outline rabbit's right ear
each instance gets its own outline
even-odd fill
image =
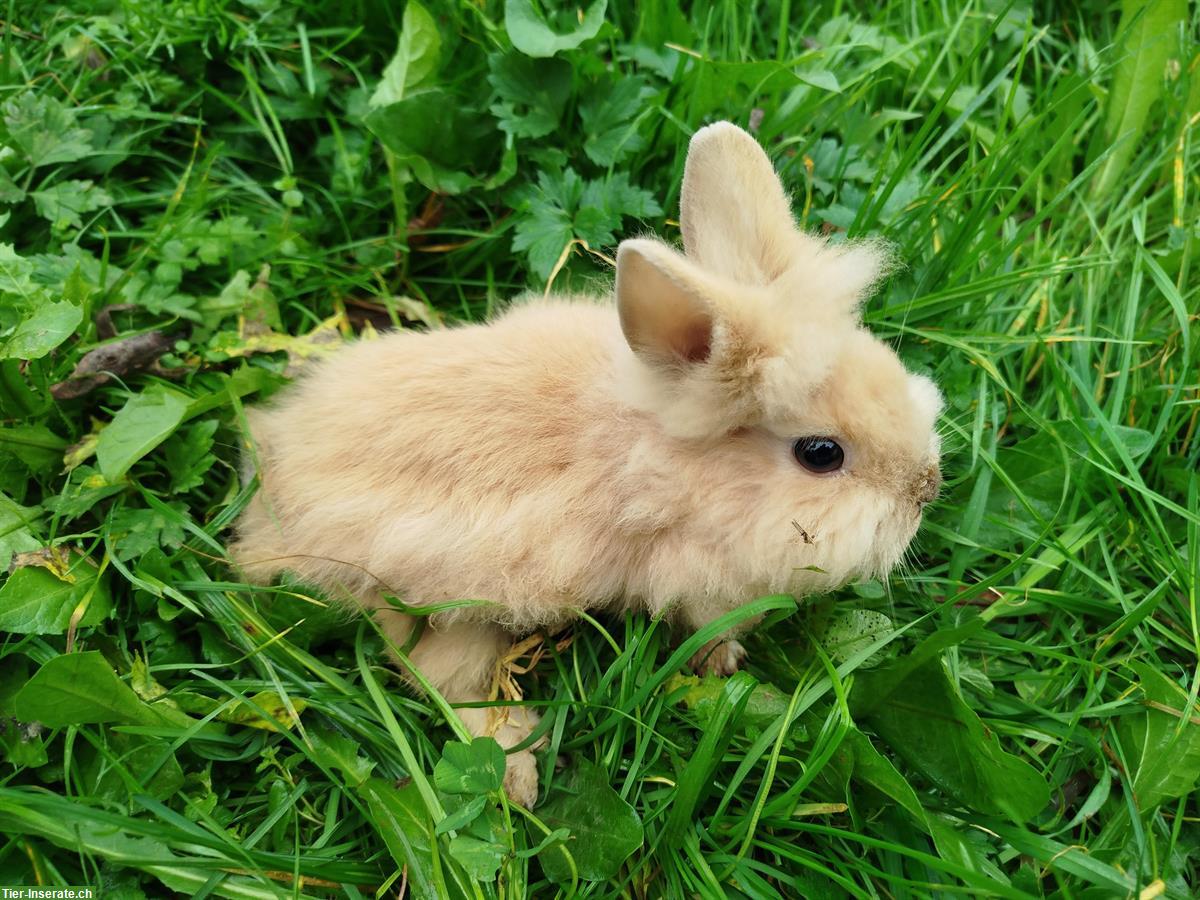
[[[706,270],[744,284],[768,284],[788,269],[796,259],[799,245],[811,240],[797,231],[787,194],[766,153],[751,135],[729,122],[719,122],[698,130],[690,141],[682,184],[680,222],[686,255]]]
[[[714,324],[714,310],[704,296],[704,277],[691,262],[675,251],[657,241],[645,239],[630,239],[621,243],[617,253],[616,295],[621,328],[629,345],[643,361],[660,365],[684,365],[706,362],[711,352]]]

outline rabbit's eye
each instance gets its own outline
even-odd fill
[[[844,452],[841,446],[831,438],[820,436],[799,438],[794,442],[793,453],[797,461],[805,468],[812,472],[822,474],[836,471],[841,468],[844,462]]]

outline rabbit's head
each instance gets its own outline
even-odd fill
[[[825,589],[855,577],[884,574],[899,560],[918,527],[924,506],[936,496],[940,482],[937,418],[942,406],[940,393],[928,378],[908,373],[893,351],[863,328],[857,307],[888,265],[885,248],[868,242],[830,244],[797,229],[787,196],[765,153],[751,136],[730,123],[718,123],[699,130],[690,144],[682,188],[681,219],[684,253],[653,239],[627,239],[618,249],[616,293],[622,331],[632,353],[624,360],[620,384],[624,401],[652,418],[664,440],[694,458],[680,469],[680,477],[705,480],[691,494],[706,497],[703,517],[746,546],[752,580],[800,591]],[[761,569],[781,566],[797,573],[785,582]]]

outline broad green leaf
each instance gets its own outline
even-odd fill
[[[866,735],[856,728],[849,731],[843,739],[843,745],[852,755],[852,777],[871,786],[898,804],[920,822],[924,821],[926,813],[914,789],[890,760],[876,749]]]
[[[505,0],[505,26],[514,47],[530,57],[549,57],[561,51],[574,49],[595,36],[603,23],[608,0],[594,0],[580,19],[568,23],[565,31],[554,30],[539,13],[532,0]],[[573,9],[563,15],[573,18]]]
[[[664,686],[667,695],[694,712],[701,730],[707,731],[730,679],[711,675],[701,676],[677,674],[668,679]],[[789,699],[771,684],[755,684],[738,719],[742,727],[748,730],[762,728],[786,712]]]
[[[217,460],[212,452],[218,421],[214,419],[206,419],[181,432],[177,432],[163,445],[167,471],[171,474],[171,491],[178,494],[186,492],[203,484],[204,476]]]
[[[364,123],[396,156],[399,162],[409,167],[418,180],[429,189],[456,194],[478,185],[478,178],[470,172],[489,162],[495,148],[493,125],[459,97],[439,86],[411,92],[400,101],[373,109],[365,116]]]
[[[882,584],[878,580],[872,579],[864,581],[856,582],[849,586],[856,596],[868,600],[878,600],[884,598],[886,593]]]
[[[55,182],[50,187],[30,193],[38,213],[50,222],[53,228],[60,231],[69,228],[82,228],[84,214],[113,205],[113,198],[102,188],[97,186],[90,180],[65,180]]]
[[[449,846],[449,853],[473,879],[480,881],[494,880],[505,855],[505,848],[495,842],[482,840],[471,835],[460,834],[451,839]]]
[[[831,93],[840,93],[841,89],[837,77],[832,71],[825,69],[797,69],[795,75],[801,81],[812,86]]]
[[[875,748],[867,736],[854,727],[844,737],[842,746],[851,756],[851,777],[859,786],[856,790],[861,793],[861,785],[868,785],[899,805],[932,837],[939,854],[944,859],[996,880],[1003,880],[1002,874],[967,841],[952,822],[925,809],[917,793],[896,766]]]
[[[14,554],[35,551],[42,547],[42,542],[34,533],[36,520],[40,510],[36,507],[24,507],[0,492],[0,571],[8,571]],[[0,586],[0,599],[4,589]]]
[[[16,718],[13,703],[16,693],[29,678],[30,660],[20,653],[11,653],[0,660],[0,761],[17,766],[37,767],[46,764],[48,757],[46,750],[47,739],[42,729],[31,723],[22,723]]]
[[[4,103],[1,108],[10,143],[16,146],[32,167],[77,161],[93,153],[91,143],[92,131],[75,126],[77,113],[45,91],[26,90]]]
[[[207,325],[215,327],[227,318],[242,314],[249,302],[249,295],[251,288],[250,276],[247,271],[238,269],[218,294],[205,297],[196,305],[196,310],[203,318]]]
[[[1018,822],[1027,822],[1043,810],[1049,801],[1049,788],[1042,776],[1027,762],[1002,750],[996,735],[989,731],[953,688],[940,661],[935,659],[910,669],[901,662],[857,674],[851,697],[883,698],[857,713],[907,764],[964,805],[980,812],[1005,815]]]
[[[873,691],[856,690],[851,693],[849,700],[852,713],[857,720],[870,714],[875,708],[887,702],[895,691],[904,687],[908,675],[929,663],[938,659],[946,648],[957,645],[982,631],[988,623],[983,618],[977,617],[960,626],[938,630],[920,642],[910,651],[888,664],[875,681]]]
[[[74,611],[86,600],[87,605],[77,625],[90,627],[103,621],[112,612],[112,601],[106,580],[90,562],[78,555],[69,554],[61,571],[58,566],[24,565],[14,571],[0,589],[0,630],[21,634],[61,634],[67,631]]]
[[[41,295],[41,288],[32,281],[33,265],[31,261],[17,254],[13,245],[8,243],[0,243],[0,295],[13,295],[22,306],[31,306]]]
[[[646,108],[647,95],[654,95],[644,78],[632,76],[601,82],[589,92],[578,108],[585,134],[584,151],[592,161],[603,167],[609,167],[644,149],[646,142],[639,132],[638,125]]]
[[[1082,420],[1081,424],[1094,435],[1095,439],[1102,444],[1111,444],[1115,438],[1133,460],[1138,461],[1153,449],[1155,441],[1153,434],[1143,429],[1107,423],[1103,427],[1098,420],[1090,418]]]
[[[216,265],[233,256],[248,253],[263,233],[251,224],[248,218],[242,215],[227,215],[215,220],[199,218],[185,219],[170,230],[168,239],[163,243],[157,256],[159,262],[154,274],[156,282],[160,284],[177,284],[183,271],[192,271],[203,265]]]
[[[1105,114],[1105,134],[1109,145],[1121,141],[1098,171],[1092,184],[1092,196],[1104,197],[1128,177],[1127,166],[1137,149],[1151,108],[1164,93],[1167,61],[1174,54],[1180,54],[1178,35],[1188,16],[1188,0],[1121,0],[1121,27],[1124,38],[1119,47],[1120,61],[1114,73]]]
[[[395,787],[391,782],[378,778],[369,778],[358,789],[360,794],[367,802],[371,814],[368,821],[375,828],[390,852],[397,866],[406,870],[410,895],[423,900],[441,900],[441,894],[434,880],[433,845],[434,841],[433,826],[419,792],[411,783],[402,788]]]
[[[488,59],[490,72],[488,80],[498,99],[489,109],[499,119],[501,129],[515,137],[526,138],[542,137],[552,132],[558,125],[571,90],[572,66],[563,59],[533,59],[515,52],[491,54]]]
[[[611,173],[607,178],[589,181],[585,187],[582,196],[582,203],[585,208],[602,209],[609,218],[614,220],[619,224],[624,217],[645,218],[662,215],[662,208],[650,191],[631,183],[629,173],[625,171]],[[586,232],[581,232],[583,236],[587,236]]]
[[[351,738],[326,729],[310,727],[305,730],[309,745],[312,749],[314,759],[325,767],[341,771],[348,784],[357,788],[365,783],[377,763],[359,755],[359,744]]]
[[[536,812],[550,829],[565,828],[571,833],[565,844],[574,859],[580,879],[602,881],[614,877],[625,859],[642,845],[644,835],[642,823],[637,813],[610,785],[608,776],[602,769],[585,759],[578,758],[573,767],[555,780],[550,797]],[[539,856],[545,873],[553,882],[562,883],[571,881],[570,865],[559,844],[548,846]]]
[[[418,0],[408,0],[405,6],[397,49],[392,59],[383,71],[380,82],[369,99],[369,106],[376,108],[399,102],[412,90],[420,87],[436,70],[440,59],[441,37],[435,20]]]
[[[457,826],[458,833],[449,841],[449,853],[472,879],[479,881],[494,881],[498,870],[509,850],[508,828],[497,804],[485,796],[468,800],[466,794],[456,797],[450,796],[447,806],[451,817],[463,817],[473,812],[468,822]],[[449,829],[439,827],[439,834]],[[455,803],[463,804],[456,808]]]
[[[132,689],[118,678],[100,652],[89,651],[62,655],[52,658],[42,666],[17,694],[13,702],[16,715],[21,721],[36,722],[52,727],[98,723],[122,723],[160,726],[168,722],[177,721],[182,714],[172,717],[163,709],[152,707],[140,700]]]
[[[887,615],[873,610],[852,608],[837,611],[826,624],[820,636],[820,642],[832,659],[839,664],[851,658],[896,630],[893,623]],[[888,648],[884,648],[861,665],[866,669],[884,660]]]
[[[458,741],[446,742],[442,756],[435,765],[434,780],[438,789],[449,794],[478,794],[499,790],[502,785],[506,764],[504,751],[494,739],[489,737],[477,737],[469,745]]]
[[[163,547],[171,548],[180,546],[185,540],[188,511],[186,506],[178,501],[172,501],[159,508],[144,508],[125,506],[114,510],[109,519],[109,535],[118,559],[125,561],[137,558],[152,550]]]
[[[0,339],[0,359],[12,358],[26,360],[41,358],[70,337],[82,321],[82,309],[66,301],[50,301],[44,293],[39,291],[32,306],[12,331]]]
[[[269,285],[270,265],[264,264],[254,283],[247,292],[242,312],[246,330],[282,331],[284,327],[280,315],[278,301]]]
[[[146,794],[160,801],[173,797],[184,784],[184,773],[174,753],[169,752],[170,743],[164,740],[141,735],[124,734],[114,731],[105,736],[105,752],[116,759],[112,760],[97,749],[86,755],[91,758],[83,764],[83,783],[91,796],[105,800],[126,802],[135,794]],[[118,764],[126,769],[131,782],[117,769]],[[162,764],[150,774],[150,768],[162,760]]]
[[[1150,812],[1165,801],[1190,794],[1200,778],[1200,725],[1195,724],[1196,708],[1191,709],[1190,718],[1184,718],[1188,705],[1188,695],[1182,688],[1147,663],[1138,661],[1129,663],[1137,673],[1147,703],[1151,704],[1144,713],[1121,717],[1115,725],[1132,775],[1132,788],[1140,811]]]
[[[100,434],[96,450],[99,470],[107,481],[112,482],[123,476],[132,465],[156,447],[176,429],[188,411],[189,399],[178,392],[156,385],[130,398]]]
[[[566,209],[551,201],[544,189],[538,193],[531,189],[524,192],[526,199],[520,204],[522,214],[517,222],[512,243],[512,251],[527,254],[529,268],[541,279],[547,279],[564,250],[575,237],[573,216],[575,209]],[[544,172],[539,177],[539,184],[543,183],[549,177]],[[567,169],[563,177],[576,177],[571,169]]]
[[[436,826],[435,833],[440,835],[461,829],[476,819],[489,801],[487,794],[480,794],[463,803],[456,809],[450,812],[450,802],[444,803],[447,808],[447,814]],[[454,798],[460,795],[447,795],[447,798]]]
[[[13,204],[18,203],[24,200],[26,196],[26,192],[14,181],[8,171],[0,166],[0,203],[5,204]],[[3,219],[7,219],[8,214],[6,212]]]
[[[569,166],[560,173],[539,172],[536,188],[530,185],[514,194],[514,205],[523,213],[516,226],[512,245],[514,250],[527,252],[531,269],[542,279],[546,280],[569,242],[576,238],[586,240],[593,249],[613,244],[625,217],[647,217],[661,214],[661,208],[649,192],[632,184],[627,172],[616,172],[607,178],[585,181]]]

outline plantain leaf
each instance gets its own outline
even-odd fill
[[[1132,787],[1139,809],[1152,810],[1165,800],[1181,797],[1193,791],[1200,776],[1200,726],[1195,723],[1195,707],[1188,716],[1188,694],[1177,685],[1145,662],[1131,662],[1131,666],[1137,673],[1148,705],[1145,713],[1119,718],[1116,728],[1132,777]]]
[[[1027,822],[1043,810],[1049,801],[1049,789],[1043,777],[1028,763],[1004,751],[996,738],[954,690],[939,659],[932,659],[910,669],[903,660],[881,668],[858,672],[850,701],[856,717],[872,728],[905,762],[951,796],[969,808],[984,813],[1004,815],[1017,822]],[[868,703],[855,704],[858,697],[867,698]]]
[[[57,564],[51,554],[44,563],[19,565],[0,589],[0,629],[17,634],[61,634],[67,631],[76,609],[87,601],[77,624],[81,626],[96,625],[108,617],[112,610],[112,601],[106,580],[92,563],[74,553],[64,557],[64,565]]]
[[[1168,59],[1180,51],[1176,35],[1188,16],[1187,0],[1123,0],[1121,22],[1124,40],[1120,45],[1121,58],[1114,75],[1106,109],[1105,134],[1109,146],[1120,141],[1098,171],[1092,185],[1092,196],[1102,197],[1111,192],[1126,174],[1126,166],[1138,147],[1151,106],[1163,95],[1165,86],[1164,75]]]
[[[379,84],[370,97],[369,104],[372,108],[385,106],[402,100],[410,90],[420,87],[436,70],[440,60],[441,38],[436,22],[430,13],[416,0],[408,0],[405,6],[397,49],[392,59],[384,70]]]
[[[114,482],[125,474],[131,466],[169,437],[183,420],[189,408],[189,399],[177,391],[154,385],[129,399],[100,434],[96,448],[97,459],[101,473],[108,482]]]
[[[131,688],[118,678],[100,652],[88,651],[57,656],[45,663],[14,697],[14,710],[18,719],[27,722],[38,722],[51,727],[110,722],[161,726],[168,719],[164,711],[144,703]]]

